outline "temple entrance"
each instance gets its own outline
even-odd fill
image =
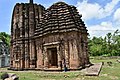
[[[57,68],[58,66],[58,61],[57,52],[57,48],[56,47],[54,48],[48,48],[47,50],[48,54],[48,58],[49,68]]]

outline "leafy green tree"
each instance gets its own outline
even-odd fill
[[[117,30],[113,33],[112,40],[112,49],[113,47],[111,54],[113,55],[120,56],[120,31],[118,30]]]
[[[0,40],[2,40],[8,47],[10,44],[10,35],[4,32],[0,32]]]
[[[90,55],[95,56],[102,56],[100,55],[109,56],[120,56],[120,31],[118,30],[116,30],[113,34],[111,33],[106,34],[106,36],[104,38],[100,37],[94,37],[91,39],[89,38],[88,42],[88,46]]]
[[[93,37],[91,41],[90,39],[88,45],[89,47],[90,55],[94,56],[98,56],[102,55],[102,51],[101,53],[102,49],[102,45],[103,41],[102,37],[96,38],[98,37]]]

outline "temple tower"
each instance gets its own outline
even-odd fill
[[[29,3],[17,3],[14,8],[12,16],[11,29],[11,54],[10,52],[11,56],[11,66],[9,67],[13,68],[24,69],[32,67],[35,68],[36,66],[36,59],[35,46],[35,42],[33,38],[35,29],[36,29],[36,26],[41,19],[43,14],[43,12],[45,9],[42,5],[38,5],[33,3],[33,0],[30,0]]]

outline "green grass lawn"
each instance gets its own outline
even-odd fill
[[[15,71],[17,72],[13,71],[9,71],[9,73],[16,73],[20,78],[20,80],[120,80],[120,62],[119,64],[116,60],[118,59],[107,59],[109,58],[105,59],[99,59],[95,58],[90,60],[92,61],[90,62],[95,63],[104,62],[104,64],[99,75],[100,76],[85,76],[79,71],[62,72],[52,72],[36,71]],[[110,66],[106,63],[110,61],[111,61],[112,63],[112,65]],[[1,75],[3,73],[1,69],[0,74]]]

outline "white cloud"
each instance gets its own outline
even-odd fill
[[[88,33],[89,33],[91,37],[96,36],[98,37],[103,36],[104,37],[107,33],[112,32],[113,32],[117,29],[115,28],[114,28],[112,23],[110,22],[101,22],[101,24],[97,25],[92,25],[88,27]]]
[[[119,8],[115,11],[114,15],[114,19],[115,21],[119,21],[120,23],[120,8]]]
[[[87,23],[87,20],[91,20],[95,18],[97,21],[97,19],[101,21],[102,18],[107,18],[107,16],[113,16],[113,17],[112,21],[110,18],[110,21],[103,21],[99,24],[93,25],[92,24],[90,25],[87,24],[88,32],[89,33],[91,37],[95,36],[99,37],[102,36],[104,37],[107,33],[111,32],[112,34],[116,29],[120,29],[120,15],[119,17],[120,13],[120,8],[115,11],[115,8],[118,3],[120,0],[110,0],[112,1],[108,3],[104,6],[101,5],[97,3],[88,3],[88,0],[84,0],[81,2],[77,2],[76,8],[77,7],[80,14],[82,14],[83,17],[81,18],[84,19]],[[114,14],[114,15],[111,14],[115,13]]]
[[[113,20],[114,26],[115,28],[120,30],[120,8],[118,8],[115,12],[113,16]]]
[[[80,14],[82,14],[83,17],[81,17],[85,20],[91,19],[94,18],[99,18],[99,19],[103,18],[107,16],[109,16],[114,12],[114,8],[120,0],[113,0],[105,5],[104,7],[100,5],[97,3],[88,3],[88,0],[83,0],[83,2],[77,2],[77,6],[75,7],[77,7]]]

